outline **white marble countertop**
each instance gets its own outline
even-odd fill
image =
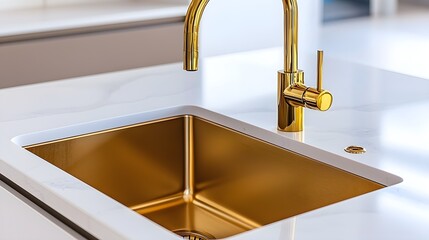
[[[417,239],[427,240],[429,233],[429,149],[429,81],[359,65],[338,61],[327,56],[325,67],[325,88],[331,90],[334,96],[334,106],[327,112],[306,111],[305,131],[298,134],[276,132],[276,71],[282,67],[282,49],[270,49],[205,59],[199,72],[188,73],[181,70],[181,64],[166,65],[0,90],[0,172],[20,186],[95,236],[101,239],[176,239],[180,238],[40,159],[27,152],[17,145],[29,140],[21,135],[48,136],[53,128],[57,132],[89,131],[102,128],[104,123],[118,123],[125,120],[138,121],[158,110],[178,106],[192,105],[201,107],[256,126],[269,137],[291,148],[315,149],[332,153],[342,160],[344,165],[363,164],[395,174],[404,180],[399,184],[234,236],[227,239],[236,240],[278,239],[299,240],[324,239],[328,240]],[[362,145],[369,151],[363,155],[349,155],[342,150],[348,145]],[[306,84],[314,84],[312,70],[306,77]]]

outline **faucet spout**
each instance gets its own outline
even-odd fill
[[[184,52],[183,56],[184,56],[183,62],[184,66],[184,70],[189,71],[198,71],[199,43],[199,29],[202,16],[205,8],[210,0],[192,0],[188,8],[185,21],[184,30],[184,46],[183,50]]]
[[[298,71],[298,8],[296,0],[283,0],[284,12],[284,35],[285,33],[284,40],[284,68],[285,72],[294,73]]]
[[[184,59],[183,58],[184,70],[190,71],[194,71],[198,70],[199,46],[199,28],[203,13],[209,1],[210,0],[192,0],[189,6],[186,16],[184,28],[184,44],[183,53]],[[298,8],[296,0],[282,0],[284,9],[284,22],[285,20],[284,29],[285,38],[284,41],[284,67],[286,72],[298,72]]]

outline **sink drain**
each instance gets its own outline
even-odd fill
[[[188,231],[181,230],[177,231],[173,231],[177,234],[183,237],[183,239],[188,240],[209,240],[214,238],[210,237],[203,235],[203,234],[192,231]]]

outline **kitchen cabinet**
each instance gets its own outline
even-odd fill
[[[0,182],[0,239],[15,240],[40,240],[38,239],[53,240],[67,240],[84,239],[84,238],[43,210],[1,181]]]
[[[59,6],[0,11],[0,65],[2,70],[0,74],[0,88],[101,73],[174,62],[180,61],[182,57],[183,22],[187,7],[187,1],[168,1],[125,1],[90,3],[66,6]]]

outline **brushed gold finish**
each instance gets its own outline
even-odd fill
[[[358,146],[349,146],[344,149],[347,153],[354,154],[362,154],[366,153],[366,149],[364,147]]]
[[[385,187],[382,185],[260,140],[198,117],[186,115],[174,117],[43,143],[25,147],[29,151],[93,187],[140,214],[174,232],[188,232],[213,239],[221,239],[350,198]]]
[[[315,110],[326,111],[331,107],[333,99],[332,95],[327,91],[322,89],[323,51],[318,51],[318,64],[317,89],[304,86],[304,72],[298,69],[298,11],[297,0],[282,0],[284,13],[284,70],[279,71],[278,76],[278,130],[289,132],[298,132],[303,130],[304,114],[302,107],[309,108]],[[185,71],[198,71],[199,28],[204,10],[210,0],[192,0],[187,11],[184,28],[184,58],[183,62]]]

